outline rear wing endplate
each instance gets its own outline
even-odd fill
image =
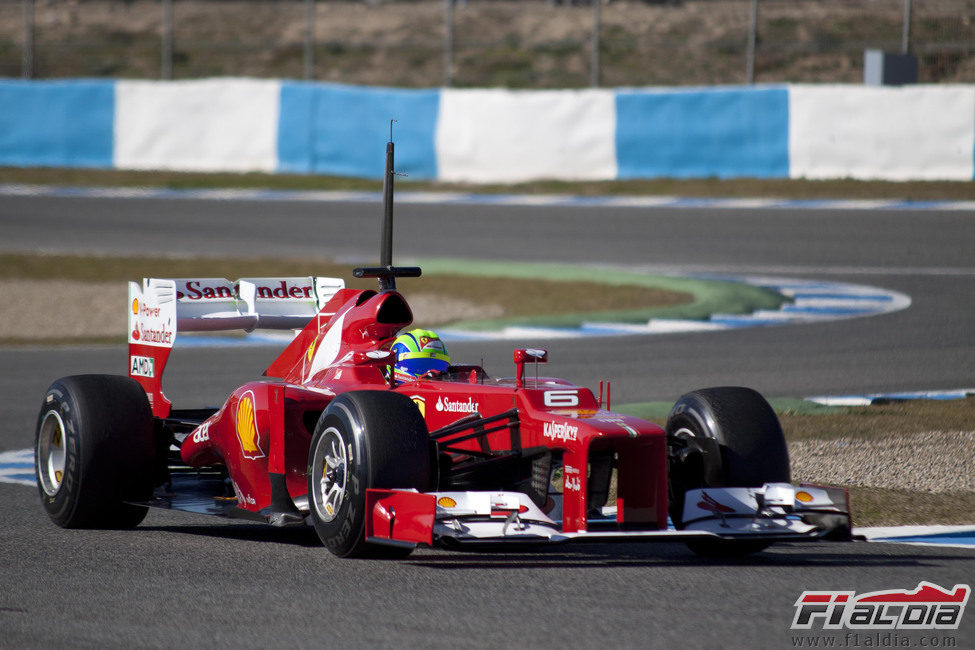
[[[260,277],[241,279],[235,282],[222,278],[152,279],[129,283],[128,336],[129,350],[129,374],[145,388],[155,415],[162,417],[168,415],[170,405],[161,392],[161,375],[179,332],[204,332],[238,330],[272,329],[297,330],[303,328],[337,292],[345,287],[343,279],[322,277]]]

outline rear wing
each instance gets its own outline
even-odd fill
[[[161,391],[161,376],[179,332],[204,332],[238,330],[249,332],[255,329],[302,329],[344,285],[343,279],[322,277],[266,277],[262,278],[243,278],[235,282],[223,278],[145,279],[141,283],[129,282],[128,336],[129,350],[129,375],[145,388],[154,414],[159,417],[168,416],[170,404]]]

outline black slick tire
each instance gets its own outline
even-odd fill
[[[791,477],[788,449],[777,417],[768,402],[754,389],[739,387],[718,387],[694,391],[681,397],[672,408],[666,426],[667,435],[687,442],[704,450],[699,487],[754,487],[773,482],[789,482]],[[692,541],[687,544],[698,555],[721,557],[745,555],[765,549],[769,543],[756,541]],[[676,526],[681,529],[680,513],[683,509],[683,494],[676,494],[671,516]]]
[[[405,557],[412,550],[367,543],[365,539],[365,493],[370,488],[429,490],[431,476],[429,436],[426,425],[415,404],[407,397],[391,391],[354,391],[336,396],[319,418],[310,446],[307,477],[310,512],[316,531],[323,544],[338,557]]]
[[[65,528],[133,528],[145,518],[148,508],[131,504],[126,501],[146,501],[152,496],[155,461],[155,449],[153,417],[146,394],[140,385],[129,377],[105,375],[80,375],[58,379],[48,389],[39,413],[35,435],[35,473],[43,506],[54,523]]]

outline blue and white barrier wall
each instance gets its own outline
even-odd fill
[[[114,165],[115,83],[96,81],[56,81],[50,82],[0,81],[0,164],[8,166],[57,166],[107,168]]]
[[[818,86],[797,85],[789,87],[789,140],[790,178],[848,178],[895,180],[972,180],[974,172],[975,129],[975,85],[933,85],[890,87],[844,86],[836,85]]]
[[[973,180],[975,176],[975,85],[872,87],[856,85],[794,85],[743,87],[513,91],[498,89],[393,89],[270,80],[221,79],[168,82],[73,80],[47,81],[0,80],[0,165],[215,171],[314,173],[381,178],[390,118],[396,120],[397,168],[417,179],[509,183],[535,179],[598,180],[668,177],[845,178],[895,180]]]

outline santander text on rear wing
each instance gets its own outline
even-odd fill
[[[322,277],[266,277],[262,278],[243,278],[235,282],[223,278],[145,279],[141,283],[129,282],[128,336],[129,350],[129,375],[138,381],[146,390],[155,416],[164,417],[169,414],[170,404],[161,391],[161,377],[178,332],[202,332],[265,329],[301,329],[344,285],[343,279]]]

